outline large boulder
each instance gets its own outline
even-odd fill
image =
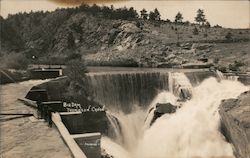
[[[219,112],[221,116],[221,124],[222,122],[221,130],[224,135],[229,142],[233,144],[235,152],[236,157],[239,158],[250,158],[250,91],[242,93],[237,99],[231,99],[225,100],[221,103],[220,107]]]
[[[154,115],[152,120],[150,124],[151,126],[156,120],[157,119],[163,115],[167,113],[170,114],[175,113],[177,108],[177,106],[175,106],[170,103],[157,103],[154,111]]]
[[[120,26],[120,30],[121,28],[124,32],[137,33],[135,32],[140,32],[141,30],[141,29],[137,27],[135,23],[131,22],[128,22],[123,24]]]

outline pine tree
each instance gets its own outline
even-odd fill
[[[204,16],[204,11],[200,9],[198,9],[197,14],[196,18],[195,16],[195,21],[199,23],[199,25],[202,24],[203,26],[206,21],[205,14]]]
[[[209,28],[211,27],[211,24],[207,21],[205,24],[206,27]]]
[[[157,8],[156,9],[155,7],[154,12],[150,11],[149,16],[149,20],[160,20],[160,16],[161,16]]]
[[[160,14],[160,13],[156,7],[154,11],[155,16],[155,20],[160,20],[161,15]]]
[[[140,12],[141,13],[141,17],[142,19],[147,20],[148,18],[148,14],[146,10],[146,9],[143,8]]]
[[[183,17],[181,13],[179,11],[175,17],[175,22],[178,23],[182,23]]]
[[[156,17],[154,12],[150,11],[149,16],[149,20],[155,20],[155,16]]]

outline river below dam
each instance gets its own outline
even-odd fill
[[[134,102],[130,97],[138,92],[133,93],[133,86],[127,91],[120,91],[114,92],[112,86],[116,87],[120,83],[111,82],[109,86],[114,95],[125,92],[123,96],[117,99],[112,97],[110,103],[116,105],[116,107],[110,105],[109,109],[110,121],[115,133],[113,137],[103,137],[101,142],[103,147],[108,153],[116,158],[199,158],[204,158],[221,157],[234,158],[233,149],[232,145],[228,143],[220,131],[220,117],[218,112],[221,101],[225,99],[235,98],[245,91],[250,90],[248,87],[237,81],[237,78],[226,78],[219,71],[216,76],[211,75],[198,82],[194,83],[190,74],[179,72],[167,72],[161,77],[162,73],[158,76],[145,76],[143,81],[139,80],[144,83],[152,78],[158,78],[157,83],[160,83],[157,88],[156,94],[153,98],[147,93],[140,93],[140,97],[149,99],[151,101],[145,106],[140,105],[147,102],[140,102],[141,104]],[[150,126],[154,114],[152,109],[155,109],[157,103],[170,103],[179,107],[174,114],[165,114],[160,117]],[[123,101],[119,102],[120,98],[133,102],[133,104],[123,104]],[[122,107],[130,105],[130,110],[127,111]],[[133,77],[124,82],[133,83]],[[107,103],[105,99],[99,98],[101,102]],[[181,98],[184,93],[186,99]],[[106,93],[110,91],[105,87]],[[142,87],[135,88],[137,90]],[[147,88],[150,84],[145,86]]]
[[[42,155],[42,157],[60,157],[67,158],[71,157],[71,153],[61,138],[60,135],[56,129],[48,127],[47,123],[43,121],[36,120],[33,116],[11,115],[0,115],[0,145],[1,143],[0,152],[0,157],[7,158],[27,158],[40,157],[37,155]],[[0,87],[0,108],[1,114],[31,114],[36,113],[36,110],[32,108],[27,106],[23,103],[17,100],[19,98],[23,98],[27,94],[31,87],[45,82],[50,80],[30,80],[17,83],[13,83],[2,85]]]

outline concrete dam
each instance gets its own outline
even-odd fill
[[[105,107],[105,119],[101,116],[96,117],[90,113],[85,115],[92,119],[84,118],[85,113],[79,114],[83,116],[71,117],[64,114],[61,117],[70,134],[78,134],[92,132],[101,132],[102,136],[100,142],[100,146],[107,154],[117,158],[185,158],[189,158],[200,157],[204,158],[217,157],[235,157],[233,147],[226,139],[220,130],[220,116],[218,112],[221,101],[225,99],[235,98],[250,88],[237,81],[237,77],[229,77],[225,76],[219,72],[213,72],[206,70],[189,70],[179,71],[159,69],[152,70],[108,71],[104,72],[90,72],[87,76],[87,81],[90,89],[93,94],[94,100]],[[58,83],[64,82],[66,78],[60,78],[38,86],[38,87],[48,89],[48,101],[60,100],[60,93],[64,92],[64,87],[60,87]],[[107,120],[107,126],[98,124],[96,125],[85,125],[86,120],[91,122],[91,120]],[[89,126],[91,126],[91,131],[86,130]],[[88,153],[88,151],[83,149],[84,153]],[[54,93],[55,88],[59,93]]]
[[[132,72],[112,72],[104,74],[102,73],[90,73],[88,76],[88,83],[96,101],[97,101],[111,110],[121,110],[124,112],[130,112],[135,105],[142,107],[148,107],[151,102],[158,93],[162,91],[173,91],[174,88],[183,83],[177,83],[179,82],[183,82],[183,77],[178,76],[178,74],[182,74],[186,76],[192,86],[195,86],[202,82],[204,79],[212,76],[216,77],[216,74],[208,71],[204,72],[191,72],[177,73],[165,71],[134,71],[136,72],[130,71]],[[175,89],[175,95],[179,95],[182,99],[186,98],[183,86],[182,88],[183,92],[176,92],[179,90]]]

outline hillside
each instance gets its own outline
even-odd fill
[[[1,32],[1,46],[0,59],[1,67],[6,67],[15,68],[20,66],[15,63],[22,63],[22,65],[29,63],[58,64],[65,64],[67,60],[80,57],[84,58],[89,65],[129,66],[156,67],[179,67],[182,65],[193,63],[203,63],[197,60],[208,59],[208,63],[213,63],[221,67],[235,69],[235,66],[240,69],[250,71],[250,47],[249,43],[250,33],[250,29],[229,29],[218,27],[201,26],[197,24],[191,24],[187,22],[178,24],[168,21],[144,20],[133,16],[134,10],[131,11],[131,18],[126,18],[130,15],[122,16],[117,12],[113,13],[105,7],[110,12],[87,10],[85,5],[80,7],[68,9],[61,9],[51,12],[40,12],[22,13],[10,16],[6,19],[0,18]]]

